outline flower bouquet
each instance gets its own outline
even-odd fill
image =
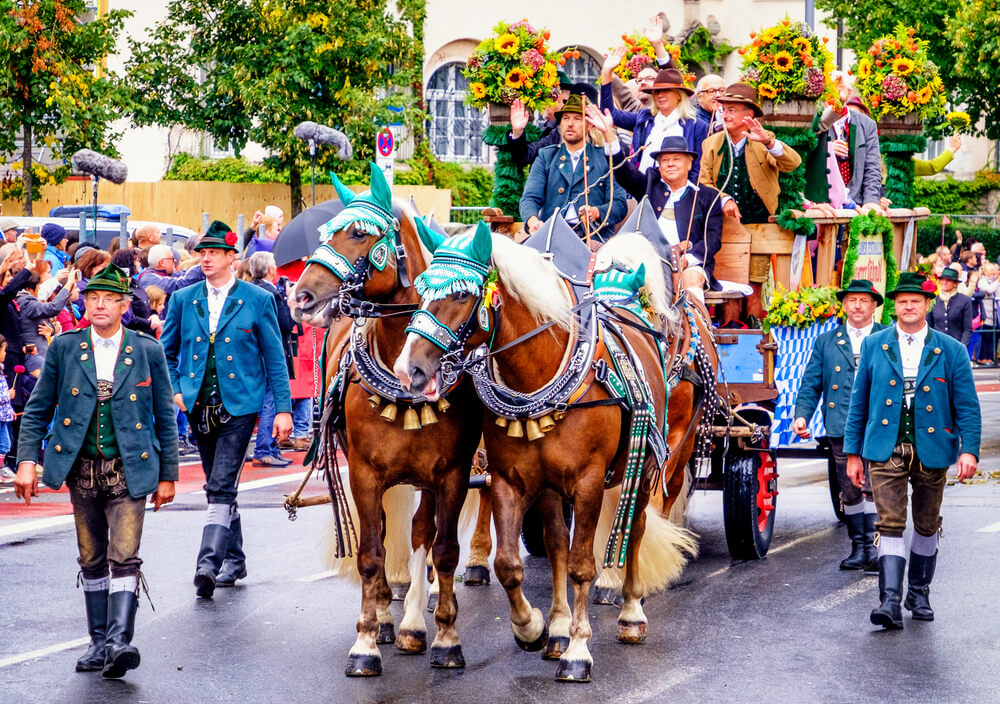
[[[773,298],[763,322],[765,327],[781,326],[804,329],[838,316],[841,312],[841,305],[836,296],[837,287],[809,287],[796,291],[788,291],[779,283],[776,288]]]
[[[647,38],[638,32],[634,32],[630,35],[622,34],[621,38],[627,50],[625,55],[619,65],[614,69],[614,73],[623,81],[634,79],[644,68],[649,67],[657,68],[655,49]],[[680,71],[684,78],[685,84],[693,84],[695,76],[689,73],[680,60],[680,47],[664,43],[664,48],[671,58],[672,65]]]
[[[946,102],[945,90],[936,65],[926,57],[929,42],[916,38],[914,28],[898,24],[894,34],[878,38],[852,69],[857,78],[856,88],[883,133],[920,132],[924,121],[944,115]]]
[[[967,131],[971,125],[971,117],[967,112],[961,111],[950,111],[945,116],[945,120],[949,126],[953,129],[955,134],[958,134]]]
[[[831,103],[838,102],[837,94],[830,78],[834,65],[832,56],[826,48],[828,37],[819,38],[807,24],[790,20],[787,15],[780,23],[759,32],[751,32],[751,43],[737,50],[743,57],[740,80],[756,87],[765,115],[774,114],[779,120],[766,118],[769,123],[809,127],[816,110],[816,102],[821,99]],[[775,109],[784,104],[784,109]]]
[[[482,41],[467,61],[463,74],[470,81],[465,103],[475,108],[490,107],[491,123],[507,122],[509,118],[509,105],[519,98],[528,110],[541,110],[554,102],[559,94],[558,63],[565,55],[550,51],[547,42],[550,35],[548,30],[537,30],[525,20],[513,23],[501,22],[493,29],[492,34]]]

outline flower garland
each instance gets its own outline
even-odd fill
[[[886,167],[885,196],[892,202],[892,206],[898,208],[913,208],[915,204],[914,187],[915,179],[913,154],[921,152],[926,148],[926,138],[920,135],[880,135],[880,149],[884,157]]]
[[[892,290],[896,285],[899,276],[898,267],[894,252],[894,229],[892,223],[886,217],[869,212],[852,218],[848,227],[849,238],[842,271],[841,280],[848,283],[853,279],[860,237],[881,237],[886,274],[886,291]],[[891,299],[886,299],[883,306],[882,323],[890,324],[894,310]]]
[[[917,38],[915,30],[900,23],[896,25],[894,34],[881,37],[875,41],[866,54],[857,61],[851,70],[857,76],[856,87],[862,99],[870,109],[871,117],[877,121],[886,116],[903,117],[910,114],[917,114],[923,122],[944,115],[947,96],[938,68],[927,56],[928,41]]]
[[[493,192],[491,206],[500,208],[506,215],[519,219],[519,205],[526,178],[525,169],[514,162],[511,154],[506,149],[500,148],[506,145],[510,124],[506,125],[490,125],[483,134],[482,139],[487,145],[498,147],[494,167]],[[530,143],[538,140],[541,136],[541,130],[530,122],[525,129],[525,139]]]
[[[644,68],[649,67],[657,68],[657,63],[655,50],[649,40],[638,32],[630,34],[622,34],[621,38],[626,48],[626,54],[613,71],[623,81],[627,81],[636,77]],[[672,66],[680,71],[684,77],[684,83],[693,86],[695,76],[688,72],[681,60],[681,47],[664,43],[664,49],[670,57]]]
[[[558,65],[565,62],[565,56],[550,50],[547,43],[550,35],[549,30],[537,30],[525,20],[513,23],[501,22],[493,28],[493,33],[481,42],[467,61],[462,74],[470,81],[465,103],[475,108],[483,108],[489,103],[509,105],[519,98],[532,111],[542,110],[557,100],[559,93]]]
[[[806,23],[793,22],[787,15],[780,23],[759,32],[750,32],[751,43],[739,49],[738,53],[743,56],[740,80],[749,83],[757,88],[759,97],[763,100],[771,100],[776,104],[796,99],[837,101],[837,93],[829,77],[834,68],[833,55],[826,49],[827,37],[819,38]]]
[[[779,182],[780,192],[778,200],[778,207],[775,217],[778,225],[797,234],[811,236],[815,231],[815,226],[809,218],[796,219],[792,214],[792,209],[801,209],[804,192],[806,188],[806,155],[817,147],[818,139],[811,129],[795,127],[767,127],[774,132],[775,136],[802,156],[802,163],[793,171],[786,173],[779,173]]]
[[[807,328],[841,314],[842,308],[836,296],[838,288],[832,286],[822,287],[808,287],[795,291],[788,291],[779,282],[762,324],[763,329],[767,331],[773,326],[783,326],[801,329]]]

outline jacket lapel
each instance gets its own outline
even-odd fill
[[[197,286],[198,290],[192,302],[192,304],[196,312],[196,316],[205,334],[209,334],[209,317],[207,301],[207,282],[202,280]]]
[[[889,336],[890,341],[882,344],[888,349],[883,349],[890,361],[892,367],[901,381],[905,378],[902,366],[898,335],[898,331],[894,327],[893,334]]]
[[[112,395],[117,394],[130,374],[135,365],[134,360],[132,342],[132,337],[129,331],[123,327],[123,333],[121,342],[119,346],[119,352],[114,371],[114,381]]]
[[[567,185],[571,184],[573,180],[572,161],[564,144],[561,143],[555,158],[557,163],[557,170]]]
[[[243,282],[237,279],[234,285],[230,290],[223,306],[216,330],[216,334],[221,333],[230,320],[233,318],[242,307],[243,303],[243,292],[241,287],[247,285]]]
[[[83,375],[95,388],[97,387],[96,366],[94,358],[94,352],[91,340],[90,332],[88,331],[85,340],[80,342],[79,349],[72,352],[78,355],[80,365],[83,369]]]
[[[853,349],[848,328],[846,324],[842,324],[837,330],[836,341],[836,346],[841,352],[849,363],[852,370],[854,366],[854,358]]]
[[[936,331],[929,329],[929,334],[926,339],[916,380],[916,384],[918,388],[922,384],[924,379],[941,357],[942,352],[940,344],[940,340],[936,339],[937,333]]]

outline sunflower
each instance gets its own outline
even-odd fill
[[[487,90],[485,85],[480,82],[475,82],[470,84],[470,89],[475,99],[483,99],[486,95]]]
[[[774,65],[777,70],[783,72],[787,72],[791,70],[795,58],[787,51],[779,51],[774,58]]]
[[[933,94],[932,90],[930,86],[926,86],[917,92],[917,103],[922,105],[928,103],[931,99]]]
[[[811,45],[808,39],[803,37],[799,37],[794,39],[792,43],[794,48],[801,53],[807,54],[811,53]]]
[[[767,83],[761,83],[758,87],[758,92],[761,98],[768,99],[772,99],[777,96],[777,92],[774,87]]]
[[[505,85],[509,87],[517,89],[522,87],[527,79],[528,78],[522,68],[514,68],[506,75]]]
[[[867,59],[863,59],[858,63],[857,77],[862,80],[870,77],[871,73],[871,62]]]
[[[557,71],[553,63],[548,63],[543,68],[539,79],[543,86],[550,88],[554,87],[558,79]]]
[[[506,33],[499,36],[494,43],[494,47],[499,53],[507,55],[513,55],[517,53],[520,47],[519,39],[513,33]]]
[[[892,69],[897,75],[904,76],[909,74],[915,69],[915,62],[909,58],[903,57],[898,57],[892,60]]]

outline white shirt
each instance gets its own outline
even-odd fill
[[[904,377],[916,377],[917,375],[927,333],[927,327],[926,322],[921,329],[914,333],[905,333],[897,327],[897,334],[899,342],[901,355],[901,362],[903,369]]]
[[[683,129],[680,125],[680,113],[676,109],[668,115],[658,113],[654,118],[654,124],[646,141],[639,165],[639,171],[643,173],[654,164],[651,153],[658,150],[662,144],[663,139],[668,136],[684,136]]]
[[[783,144],[780,140],[776,139],[774,145],[768,149],[769,153],[776,158],[781,157],[784,153]],[[747,142],[747,137],[745,136],[737,142],[733,142],[733,149],[736,156],[742,155]]]
[[[850,109],[847,109],[845,115],[836,121],[833,126],[837,139],[842,140],[846,140],[847,136],[846,135],[847,126],[850,122]]]
[[[217,328],[224,304],[229,292],[235,284],[236,278],[230,275],[228,282],[218,287],[216,287],[206,281],[207,291],[208,291],[209,327],[210,332],[214,334]]]
[[[847,326],[853,354],[857,357],[860,355],[862,342],[872,331],[874,322],[870,322],[867,326],[860,328],[855,328],[848,323]]]
[[[104,338],[94,332],[92,327],[90,332],[91,342],[93,348],[97,379],[110,382],[114,382],[114,373],[123,334],[122,328],[120,325],[115,334],[108,338]]]
[[[696,185],[689,181],[681,188],[671,192],[658,220],[660,228],[669,243],[673,246],[679,245],[681,240],[681,234],[678,230],[674,212],[676,203],[685,196],[689,189],[694,193],[698,190]],[[704,264],[693,255],[686,252],[685,257],[689,265],[695,266]],[[659,186],[669,189],[668,185],[661,180]],[[688,234],[686,229],[683,235],[686,240]]]

